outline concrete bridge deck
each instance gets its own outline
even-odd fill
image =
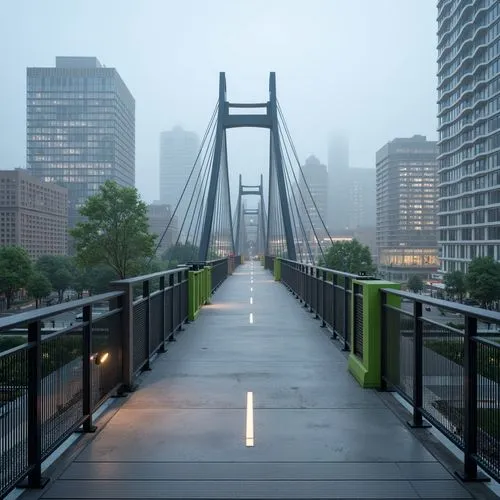
[[[213,296],[213,304],[203,309],[197,321],[187,326],[168,350],[153,363],[153,370],[143,375],[139,389],[127,398],[114,415],[40,494],[42,499],[107,499],[238,498],[249,499],[384,498],[473,498],[470,494],[422,443],[387,404],[389,396],[362,389],[348,373],[345,356],[291,294],[256,263],[246,263]],[[254,446],[247,446],[247,421],[253,415]],[[253,412],[247,408],[247,392],[253,393]]]

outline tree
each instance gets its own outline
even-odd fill
[[[73,285],[74,278],[76,273],[76,269],[74,261],[70,257],[54,255],[44,255],[38,259],[36,266],[37,270],[44,274],[50,282],[53,290],[57,291],[59,304],[63,301],[64,291]]]
[[[446,273],[444,277],[444,281],[446,292],[453,297],[458,297],[461,302],[464,296],[467,291],[466,276],[462,271],[457,270],[452,272]]]
[[[27,283],[27,288],[28,292],[31,297],[35,298],[36,302],[36,308],[38,308],[40,300],[48,296],[52,290],[52,285],[48,278],[42,272],[38,271],[34,271],[31,275]]]
[[[367,275],[372,275],[376,273],[376,268],[373,264],[370,250],[368,246],[361,244],[358,240],[354,239],[350,241],[335,242],[328,250],[325,255],[324,265],[329,268],[335,270],[355,274],[359,274],[364,271]]]
[[[26,286],[32,272],[32,266],[30,256],[23,248],[16,246],[6,246],[0,248],[0,291],[4,293],[6,297],[7,309],[10,308],[13,296],[20,289]]]
[[[422,277],[418,275],[413,275],[408,278],[407,286],[410,291],[414,293],[418,293],[422,291],[424,287],[424,283]]]
[[[175,264],[175,268],[179,262],[181,264],[191,261],[195,261],[198,260],[199,252],[199,248],[195,245],[189,242],[184,243],[177,243],[169,247],[162,256],[162,260]],[[169,267],[173,267],[170,264]]]
[[[97,265],[97,266],[86,268],[78,268],[73,281],[73,287],[80,297],[81,297],[84,291],[88,291],[90,295],[107,292],[111,290],[110,283],[118,278],[117,272],[106,265]]]
[[[97,194],[87,199],[86,203],[80,210],[80,214],[87,218],[85,222],[80,222],[70,232],[76,242],[77,260],[82,267],[89,267],[105,264],[115,271],[119,279],[125,278],[133,273],[135,264],[142,259],[153,255],[155,248],[155,235],[149,233],[147,210],[146,204],[140,200],[139,194],[135,188],[119,186],[115,181],[106,181]]]
[[[492,302],[500,299],[500,263],[496,262],[492,257],[481,257],[472,260],[469,266],[468,272],[466,276],[466,280],[467,288],[472,298],[480,302],[482,307],[485,308]]]

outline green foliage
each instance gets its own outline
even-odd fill
[[[44,255],[37,260],[36,269],[45,275],[50,282],[53,290],[57,291],[59,302],[62,302],[64,291],[73,286],[73,282],[76,274],[76,267],[72,258],[66,256],[52,255]]]
[[[486,307],[490,303],[500,299],[500,263],[496,262],[492,257],[482,257],[471,260],[466,278],[466,283],[471,297],[481,303],[482,307]]]
[[[328,250],[325,255],[325,267],[335,270],[354,274],[358,274],[363,271],[368,275],[374,275],[376,272],[376,268],[373,264],[369,247],[361,244],[357,239],[350,241],[335,242]]]
[[[407,286],[410,291],[414,293],[418,293],[422,291],[424,287],[424,283],[422,277],[418,275],[413,275],[408,278]]]
[[[92,295],[111,291],[110,283],[115,280],[119,279],[117,272],[107,265],[97,265],[97,266],[86,268],[78,268],[73,283],[73,285],[80,297],[85,289]]]
[[[175,267],[179,264],[183,264],[190,261],[197,261],[199,254],[199,248],[195,245],[188,242],[186,244],[178,243],[168,248],[166,252],[163,254],[162,259],[169,263],[169,268]],[[175,266],[172,264],[175,263]]]
[[[31,275],[32,271],[32,264],[28,253],[23,248],[15,246],[0,247],[0,292],[5,293],[7,304],[7,308],[10,308],[12,299],[15,293],[22,288],[26,286]]]
[[[450,296],[454,297],[458,297],[461,302],[465,293],[466,295],[467,290],[466,275],[461,271],[457,270],[452,272],[447,273],[444,277],[444,282],[446,291]]]
[[[108,181],[100,187],[100,192],[89,198],[79,212],[88,219],[84,222],[80,222],[69,233],[75,238],[78,262],[83,268],[101,265],[106,265],[115,271],[120,280],[134,274],[137,269],[137,263],[146,257],[153,256],[156,236],[149,233],[147,210],[146,204],[140,200],[139,194],[135,188],[123,187],[112,181]]]
[[[0,352],[6,351],[10,349],[14,348],[27,342],[27,336],[13,335],[0,335]]]
[[[40,299],[42,299],[48,296],[52,290],[52,286],[51,283],[45,274],[37,270],[35,270],[30,277],[27,284],[27,289],[30,296],[36,299],[36,307],[38,307]]]

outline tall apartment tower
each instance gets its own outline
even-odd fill
[[[68,204],[68,195],[66,189],[57,185],[42,182],[31,176],[25,170],[17,169],[0,171],[0,246],[19,246],[25,249],[34,261],[44,255],[67,255]]]
[[[406,281],[413,273],[425,277],[435,272],[438,267],[437,228],[437,149],[436,142],[426,140],[426,136],[416,135],[410,138],[396,138],[381,148],[376,154],[376,236],[379,270],[385,278],[395,281]]]
[[[466,2],[455,0],[439,0],[438,5],[438,106],[439,133],[438,152],[439,190],[439,241],[441,253],[441,271],[448,272],[456,270],[466,271],[469,261],[476,257],[490,256],[500,261],[500,3],[496,0],[483,0],[476,2]]]
[[[56,183],[68,188],[69,208],[69,226],[73,227],[80,218],[79,210],[88,198],[96,193],[105,180],[114,180],[120,185],[133,187],[135,183],[135,101],[115,68],[103,67],[95,57],[56,57],[56,67],[27,68],[27,163],[30,173],[42,181]]]
[[[178,126],[169,131],[161,132],[160,138],[160,202],[171,205],[173,209],[177,206],[190,174],[197,157],[200,145],[198,136],[195,132],[187,131]],[[192,178],[183,196],[180,204],[176,213],[180,226],[186,215],[190,199],[192,195],[195,179]]]

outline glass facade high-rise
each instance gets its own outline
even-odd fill
[[[79,210],[88,198],[93,195],[106,180],[113,180],[124,186],[135,186],[135,100],[115,69],[103,67],[95,57],[56,57],[56,67],[27,68],[27,163],[30,173],[42,181],[56,183],[68,188],[69,210],[69,227],[73,227],[80,218]]]
[[[426,136],[416,135],[410,138],[397,138],[384,145],[376,154],[376,236],[379,270],[386,279],[404,282],[413,274],[428,276],[435,272],[438,267],[437,230],[437,151],[436,142],[426,140]]]
[[[441,270],[447,272],[458,270],[466,271],[468,262],[475,257],[490,256],[500,261],[500,2],[496,0],[440,0],[438,4],[438,72],[439,136],[438,149],[439,187],[439,241],[441,253]]]

